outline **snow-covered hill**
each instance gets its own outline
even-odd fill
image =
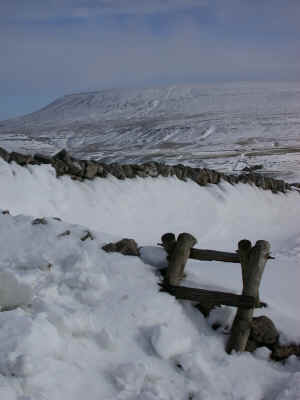
[[[73,181],[66,175],[58,179],[50,166],[29,166],[25,168],[0,160],[1,209],[9,209],[12,215],[0,213],[0,306],[6,310],[0,313],[0,398],[7,400],[103,400],[298,400],[300,393],[300,360],[292,356],[284,365],[269,360],[270,350],[262,347],[252,354],[227,355],[224,350],[227,337],[222,330],[231,323],[235,310],[228,307],[216,308],[207,320],[188,302],[178,301],[169,295],[158,291],[157,264],[165,263],[165,254],[156,245],[162,233],[188,231],[197,237],[199,247],[233,251],[241,238],[253,240],[264,239],[270,241],[274,260],[268,262],[260,290],[261,299],[269,304],[268,308],[254,311],[256,315],[265,314],[272,318],[279,331],[282,342],[300,342],[299,288],[300,222],[299,193],[274,194],[243,184],[232,186],[226,183],[201,188],[191,181],[183,182],[174,178],[136,179],[120,181],[112,177],[83,182]],[[190,260],[187,266],[186,285],[241,292],[241,275],[239,265],[213,262],[198,262]],[[147,249],[143,258],[104,253],[101,247],[105,242],[130,236]],[[94,240],[80,240],[91,230]],[[215,332],[211,327],[215,321],[223,326]],[[34,222],[35,217],[47,217],[40,223]]]
[[[108,90],[68,95],[58,99],[41,110],[19,118],[0,122],[0,146],[13,150],[40,151],[51,153],[63,147],[77,156],[96,158],[111,162],[135,162],[153,160],[161,160],[188,163],[195,166],[207,166],[225,169],[231,168],[241,153],[246,153],[252,158],[254,163],[264,163],[270,169],[278,170],[285,175],[293,174],[295,169],[299,169],[300,135],[300,86],[294,83],[244,84],[225,84],[217,86],[175,86],[164,88],[129,90]]]

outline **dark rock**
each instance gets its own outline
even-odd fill
[[[264,178],[262,175],[256,174],[255,175],[255,185],[258,187],[264,188],[265,183]]]
[[[159,171],[158,168],[157,163],[153,162],[151,162],[143,164],[144,171],[147,176],[153,177],[157,177],[159,175]]]
[[[126,238],[114,243],[110,243],[103,246],[102,249],[107,252],[118,252],[124,255],[128,255],[139,256],[139,252],[137,243],[132,239],[128,239]]]
[[[84,178],[80,176],[72,175],[71,174],[71,179],[76,181],[80,181],[80,182],[84,181]]]
[[[268,177],[265,177],[265,184],[264,188],[267,190],[272,190],[273,188],[273,182],[272,178]]]
[[[4,149],[0,147],[0,156],[4,161],[9,162],[10,158],[10,154]]]
[[[66,236],[68,236],[72,233],[71,232],[70,230],[67,230],[57,235],[58,238]]]
[[[257,347],[264,346],[271,348],[277,343],[279,338],[279,334],[273,322],[268,317],[264,316],[253,318],[249,340],[254,341],[257,345]]]
[[[123,167],[120,165],[114,163],[110,165],[110,173],[118,179],[123,180],[127,177],[126,176],[123,170]]]
[[[39,154],[35,154],[33,157],[33,163],[36,164],[51,164],[52,162],[52,158],[50,157]]]
[[[147,173],[145,171],[144,165],[139,165],[136,164],[132,165],[133,170],[137,176],[144,178],[147,177]]]
[[[186,181],[187,179],[187,171],[185,167],[182,164],[178,164],[173,167],[176,177],[181,180]]]
[[[123,165],[123,171],[126,177],[127,178],[131,179],[135,177],[135,174],[133,169],[130,164],[127,164]]]
[[[92,179],[97,176],[98,170],[98,164],[94,162],[90,161],[86,161],[86,167],[84,173],[84,177],[88,179]]]
[[[300,357],[300,345],[295,344],[283,345],[279,345],[275,346],[271,354],[271,359],[275,360],[276,361],[282,361],[293,355]]]
[[[26,155],[16,152],[12,152],[10,155],[10,162],[13,161],[22,166],[24,166],[32,162],[33,158],[31,155]]]
[[[208,181],[209,181],[208,176],[205,170],[206,169],[199,169],[198,175],[197,176],[195,182],[201,186],[203,186],[207,185]]]
[[[100,163],[96,164],[98,165],[97,172],[97,176],[100,177],[104,178],[108,175],[108,171],[105,169],[105,165]]]
[[[158,168],[159,168],[159,172],[161,176],[166,177],[170,176],[171,167],[167,165],[163,164],[160,164]]]
[[[181,363],[177,362],[175,364],[176,368],[181,369],[179,370],[183,370],[184,369]]]
[[[284,182],[281,180],[273,180],[274,190],[276,192],[284,192],[285,188],[284,186]]]
[[[61,160],[67,162],[71,161],[71,157],[65,149],[63,149],[61,150],[55,154],[52,158],[55,160]]]
[[[74,176],[81,178],[84,176],[86,166],[84,162],[79,160],[71,159],[67,162],[66,162],[68,166],[68,172]]]
[[[91,232],[90,231],[86,231],[84,235],[82,236],[80,240],[82,241],[86,241],[87,239],[94,240],[94,238]]]
[[[216,171],[214,170],[210,170],[211,178],[211,182],[209,182],[213,184],[217,184],[219,183],[221,178],[220,174]]]
[[[52,164],[56,171],[56,176],[58,177],[68,173],[69,169],[68,164],[63,161],[59,159],[53,159],[53,163]]]
[[[53,160],[52,162],[57,172],[58,176],[60,176],[67,173],[74,176],[78,176],[80,177],[84,176],[85,172],[86,163],[83,161],[77,160],[72,157],[71,156],[64,148],[53,156]]]
[[[258,165],[249,166],[248,168],[248,166],[242,169],[242,171],[251,172],[258,170],[264,169],[262,168],[264,167],[263,164],[256,164]]]
[[[47,224],[47,222],[46,218],[37,218],[32,221],[32,225],[36,225],[40,224],[45,225]]]
[[[105,176],[109,175],[113,175],[113,165],[111,164],[103,164],[103,168],[105,172],[106,175]],[[98,168],[99,170],[99,166],[98,164]]]
[[[256,174],[254,174],[250,173],[249,175],[248,173],[248,178],[246,182],[245,183],[253,185],[255,185],[256,180],[257,178],[256,179]]]
[[[2,213],[2,215],[10,215],[10,214],[9,210],[3,210]]]
[[[61,218],[57,217],[53,217],[54,220],[61,222],[62,221]]]
[[[249,175],[247,174],[242,174],[238,175],[238,182],[241,183],[247,184],[249,180]]]

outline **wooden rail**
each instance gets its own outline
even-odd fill
[[[163,283],[159,286],[161,286],[163,291],[165,291],[173,295],[178,299],[188,300],[198,302],[202,302],[206,304],[219,305],[224,305],[243,308],[244,309],[248,309],[257,307],[261,307],[260,303],[258,304],[255,297],[251,296],[243,295],[239,295],[231,293],[218,291],[204,290],[204,289],[170,285]]]
[[[235,263],[240,263],[240,258],[238,253],[227,252],[212,250],[204,249],[190,248],[189,258],[201,261],[217,261]],[[159,243],[166,251],[170,256],[172,254],[176,245],[176,239],[174,233],[165,233],[161,238],[161,243]]]

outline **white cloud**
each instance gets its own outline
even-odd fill
[[[267,48],[257,42],[247,46],[242,42],[234,42],[221,38],[214,38],[201,31],[188,21],[174,29],[173,34],[166,37],[155,36],[146,31],[129,30],[125,31],[114,28],[110,31],[99,31],[96,27],[86,30],[69,32],[45,31],[37,35],[33,32],[24,37],[21,31],[12,33],[7,37],[0,36],[0,47],[6,46],[6,51],[3,55],[0,70],[3,92],[13,85],[23,90],[47,92],[54,89],[66,92],[104,87],[133,86],[148,84],[176,82],[238,79],[286,79],[296,74],[300,55],[288,44]]]
[[[299,30],[298,24],[286,23],[287,15],[293,14],[295,21],[299,8],[293,0],[287,0],[285,4],[296,5],[286,10],[280,25],[280,17],[276,18],[279,6],[270,12],[269,2],[263,1],[229,0],[225,3],[218,0],[211,0],[207,4],[219,19],[221,24],[201,23],[194,17],[194,13],[181,12],[184,8],[199,5],[205,8],[206,1],[186,0],[147,1],[143,0],[61,0],[33,0],[23,1],[12,0],[0,3],[0,19],[8,20],[14,16],[19,18],[48,18],[57,14],[83,18],[85,23],[56,23],[54,19],[51,23],[0,23],[0,87],[1,93],[32,92],[47,93],[51,91],[62,93],[104,87],[133,86],[190,81],[264,79],[295,79],[299,76],[300,52],[300,34],[290,35],[288,41],[284,35],[291,29]],[[93,17],[99,12],[154,12],[168,10],[178,11],[179,17],[170,20],[170,15],[161,15],[161,22],[165,16],[169,24],[164,32],[159,32],[152,24],[156,15],[152,15],[148,24],[138,15],[130,17],[125,25],[120,24],[118,18],[109,18],[101,19],[101,24]],[[269,21],[276,21],[277,25],[272,24],[276,33],[279,24],[283,36],[271,34],[266,39],[257,26],[265,22],[266,33]],[[243,37],[243,27],[246,23],[251,28]],[[254,4],[261,5],[261,16],[255,8]],[[279,0],[274,0],[273,4],[279,4]]]

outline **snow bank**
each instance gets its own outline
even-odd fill
[[[299,398],[300,361],[292,356],[285,365],[268,361],[269,350],[261,349],[252,354],[227,355],[223,349],[227,338],[220,329],[214,332],[210,325],[219,321],[223,327],[232,322],[234,310],[228,307],[216,309],[207,321],[189,302],[179,302],[167,294],[158,291],[157,268],[165,264],[165,252],[155,246],[162,233],[188,231],[198,238],[198,247],[234,250],[238,240],[245,237],[252,240],[265,239],[270,241],[276,259],[268,262],[261,287],[261,298],[269,303],[269,308],[255,312],[270,316],[278,327],[283,341],[300,341],[299,289],[300,221],[299,194],[276,195],[243,185],[233,187],[227,184],[202,188],[191,182],[185,183],[172,178],[140,179],[122,182],[112,178],[81,183],[73,181],[67,177],[56,179],[52,168],[34,166],[27,169],[1,163],[0,174],[1,193],[0,208],[10,210],[15,216],[0,213],[0,305],[21,306],[16,309],[0,313],[0,398],[7,400],[76,399],[99,400],[181,400],[192,399],[271,400],[276,399],[295,400]],[[200,263],[189,259],[185,284],[239,292],[242,287],[239,265],[212,262]],[[101,248],[104,243],[127,236],[135,238],[142,247],[142,258],[105,253]],[[46,216],[46,224],[32,224],[33,217]],[[81,241],[88,228],[95,238]]]
[[[273,194],[248,185],[241,184],[233,186],[227,183],[205,187],[200,187],[192,181],[183,182],[175,178],[140,178],[121,181],[113,177],[104,179],[96,178],[92,181],[77,182],[66,176],[57,179],[54,170],[47,165],[24,168],[14,164],[8,164],[0,159],[0,175],[1,189],[0,208],[9,210],[14,214],[21,213],[34,216],[57,216],[68,222],[80,224],[112,235],[133,237],[142,245],[157,243],[161,234],[170,231],[178,232],[187,231],[193,233],[204,246],[211,246],[212,240],[215,247],[230,250],[242,236],[254,240],[261,238],[273,241],[288,236],[292,237],[298,231],[299,221],[299,195],[295,193],[273,195]]]

